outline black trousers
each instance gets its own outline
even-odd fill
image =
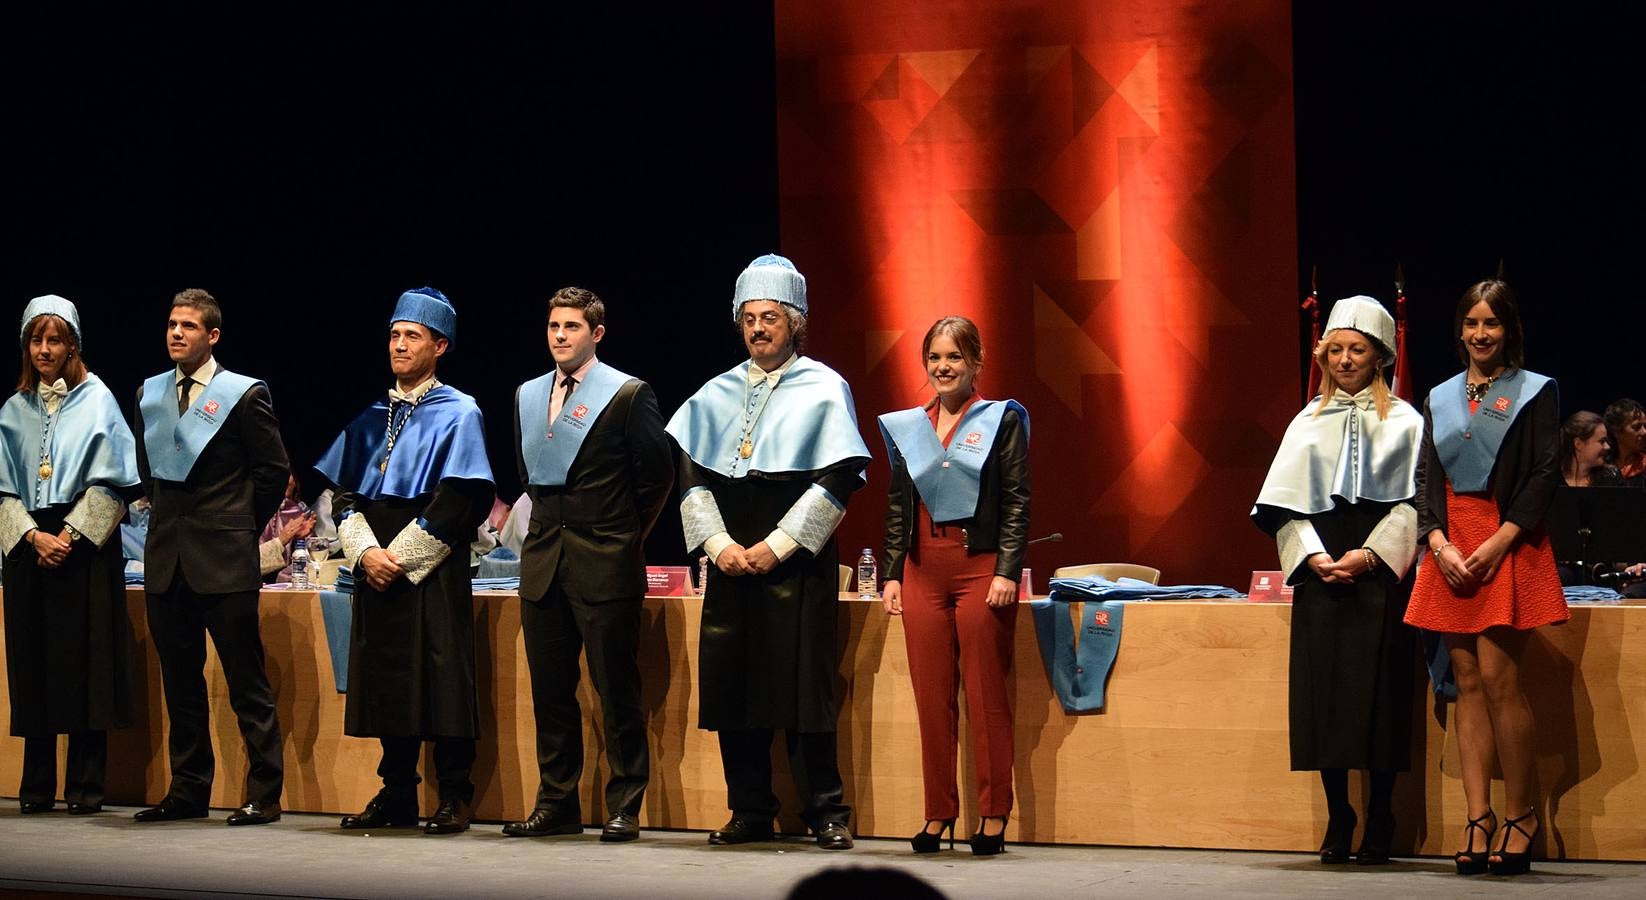
[[[837,763],[837,735],[833,732],[801,732],[787,731],[785,735],[790,764],[802,805],[801,817],[813,830],[831,822],[846,824],[852,811],[844,802],[843,786]],[[728,793],[728,804],[733,814],[758,823],[773,820],[779,811],[779,802],[772,789],[771,747],[774,734],[773,729],[749,729],[745,730],[720,730],[718,734]]]
[[[379,737],[383,752],[377,772],[384,784],[382,795],[392,804],[409,806],[415,810],[418,804],[416,788],[422,782],[417,770],[423,742],[421,737]],[[465,737],[434,737],[434,763],[441,802],[456,801],[472,802],[474,791],[471,774],[476,755],[476,740]]]
[[[522,628],[531,677],[540,783],[535,807],[569,818],[580,818],[581,806],[578,789],[584,763],[581,709],[576,696],[580,676],[579,657],[586,648],[591,680],[600,699],[610,777],[605,788],[605,813],[608,818],[618,812],[638,815],[649,776],[649,754],[637,659],[642,604],[640,596],[591,603],[584,597],[568,595],[556,582],[541,601],[521,603]]]
[[[66,802],[95,807],[103,804],[107,759],[107,731],[97,730],[69,734],[63,797]],[[24,738],[24,751],[19,800],[24,803],[53,801],[56,797],[57,774],[56,735]]]
[[[148,625],[160,662],[170,728],[169,747],[172,775],[168,796],[184,804],[204,809],[209,803],[215,765],[209,734],[209,709],[204,668],[208,632],[215,647],[227,681],[230,704],[235,713],[249,762],[242,800],[267,804],[278,802],[283,789],[283,761],[280,730],[272,689],[264,668],[264,651],[259,632],[257,591],[213,595],[193,593],[180,573],[165,592],[147,594]]]

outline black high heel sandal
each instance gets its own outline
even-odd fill
[[[1482,817],[1468,819],[1465,829],[1466,845],[1464,849],[1453,855],[1458,875],[1476,875],[1486,873],[1488,866],[1488,858],[1492,835],[1497,829],[1497,820],[1494,812],[1489,808]],[[1474,842],[1473,832],[1479,830],[1484,836],[1485,849],[1477,852],[1472,850]],[[1489,828],[1484,823],[1491,822]]]
[[[940,850],[943,836],[947,831],[949,842],[949,849],[954,850],[954,834],[955,818],[944,820],[927,820],[926,826],[918,833],[909,840],[914,853],[934,853]],[[943,826],[936,834],[925,830],[934,821],[938,822]]]
[[[980,822],[979,831],[973,835],[969,842],[974,856],[990,856],[1002,853],[1005,848],[1004,831],[1008,820],[1007,816],[1001,816],[1002,828],[1000,833],[993,835],[986,835],[983,830],[988,820],[995,817],[984,817]]]
[[[1535,807],[1527,810],[1521,817],[1506,818],[1501,831],[1503,838],[1500,850],[1490,855],[1498,857],[1497,861],[1487,860],[1487,867],[1490,874],[1497,875],[1518,875],[1528,873],[1536,839],[1541,830],[1541,819],[1536,820],[1532,831],[1528,832],[1520,823],[1536,815]],[[1527,844],[1525,850],[1513,853],[1506,850],[1511,830],[1520,832],[1527,838]]]
[[[1351,857],[1351,848],[1353,835],[1358,819],[1352,808],[1345,808],[1342,814],[1332,814],[1329,818],[1325,835],[1319,853],[1321,863],[1331,865],[1347,863]]]

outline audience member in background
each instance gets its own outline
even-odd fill
[[[1605,409],[1604,418],[1613,452],[1613,460],[1622,481],[1638,486],[1646,484],[1646,409],[1634,400],[1625,398],[1613,402]]]
[[[286,491],[280,506],[265,526],[259,538],[260,569],[267,580],[277,582],[290,581],[290,561],[295,541],[306,539],[314,531],[317,515],[301,502],[301,489],[295,473],[289,473]]]
[[[1389,862],[1394,826],[1392,799],[1396,773],[1410,769],[1412,676],[1417,635],[1403,620],[1412,583],[1408,576],[1417,548],[1416,475],[1423,425],[1422,414],[1390,392],[1385,372],[1395,361],[1395,322],[1375,299],[1359,295],[1335,303],[1314,358],[1324,375],[1322,397],[1309,403],[1289,425],[1251,515],[1258,525],[1276,538],[1287,582],[1296,586],[1292,607],[1289,676],[1290,753],[1292,770],[1319,770],[1330,814],[1319,858],[1327,864],[1347,863],[1357,817],[1349,801],[1348,769],[1370,770],[1370,797],[1358,863],[1369,865]]]
[[[1523,368],[1524,332],[1514,294],[1506,283],[1489,279],[1467,289],[1456,310],[1453,329],[1465,370],[1432,390],[1426,401],[1424,442],[1417,480],[1418,528],[1432,555],[1420,567],[1405,620],[1412,625],[1444,634],[1458,689],[1456,728],[1468,820],[1455,861],[1458,874],[1519,874],[1528,871],[1541,821],[1537,783],[1535,722],[1521,685],[1521,667],[1531,630],[1570,618],[1544,522],[1559,481],[1560,425],[1556,382]],[[1503,773],[1507,816],[1500,831],[1489,799],[1495,760]]]
[[[1618,470],[1605,461],[1611,446],[1603,417],[1590,411],[1577,411],[1567,418],[1562,427],[1559,451],[1559,465],[1565,484],[1576,488],[1619,483]]]
[[[922,406],[882,415],[878,421],[890,457],[891,477],[885,522],[886,578],[882,602],[888,614],[902,616],[921,738],[926,826],[910,840],[916,853],[937,852],[944,830],[952,834],[959,807],[956,774],[958,735],[957,685],[963,675],[981,824],[970,840],[973,855],[994,855],[1004,850],[1004,831],[1013,801],[1014,731],[1008,693],[1016,631],[1018,586],[1028,539],[1030,498],[1028,412],[1015,400],[983,400],[975,387],[983,365],[983,346],[976,324],[962,316],[949,316],[934,322],[922,342],[922,363],[935,397]]]
[[[63,795],[71,815],[97,813],[104,799],[108,730],[130,721],[127,649],[129,637],[120,542],[112,538],[138,483],[134,438],[113,395],[84,365],[78,310],[68,299],[50,295],[33,299],[25,309],[21,326],[22,362],[17,389],[0,410],[0,549],[4,550],[4,610],[11,734],[23,738],[22,778],[18,793],[22,814],[50,812],[57,796],[57,734],[69,735]]]

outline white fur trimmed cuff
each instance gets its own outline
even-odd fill
[[[776,526],[797,543],[815,555],[820,552],[844,516],[844,506],[825,489],[813,483],[796,501]]]
[[[360,556],[370,549],[380,547],[379,542],[363,515],[357,512],[345,517],[337,526],[338,534],[343,546],[345,560],[352,567],[358,566]],[[358,571],[356,577],[361,577]]]
[[[704,545],[709,538],[727,531],[715,497],[707,487],[699,486],[687,492],[680,502],[681,516],[686,547],[688,553]]]
[[[1312,523],[1306,519],[1301,518],[1290,520],[1276,532],[1281,567],[1287,584],[1295,585],[1301,583],[1308,574],[1305,565],[1307,559],[1315,553],[1327,552]]]
[[[38,526],[20,500],[14,497],[4,497],[0,502],[0,545],[8,556],[28,532]]]
[[[386,549],[397,558],[407,580],[416,585],[426,579],[452,553],[452,547],[428,532],[415,521],[405,526],[394,538]]]
[[[126,510],[125,504],[117,494],[103,486],[92,486],[85,491],[65,518],[65,523],[99,548],[103,547],[115,531]]]

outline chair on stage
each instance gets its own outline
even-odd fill
[[[1097,563],[1081,565],[1060,567],[1053,572],[1053,578],[1076,578],[1094,575],[1113,581],[1123,577],[1144,581],[1158,586],[1161,573],[1159,569],[1144,565],[1128,563]]]
[[[851,593],[853,589],[854,570],[849,566],[841,564],[838,568],[839,593]]]

